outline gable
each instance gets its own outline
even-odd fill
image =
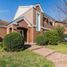
[[[35,7],[38,11],[44,12],[40,4],[36,4]]]
[[[15,15],[14,20],[18,18],[25,13],[30,9],[33,7],[31,6],[19,6]]]
[[[43,10],[40,5],[41,4],[36,4],[36,5],[24,6],[19,6],[14,18],[14,20],[18,18],[29,10],[34,7],[35,8],[38,10],[41,10],[39,11],[43,12]]]
[[[27,22],[23,19],[17,22],[18,27],[28,28],[28,26]]]
[[[39,6],[37,5],[35,8],[36,10],[41,12],[41,10]]]
[[[30,26],[32,26],[34,21],[33,22],[34,18],[33,16],[34,12],[33,8],[34,8],[39,11],[42,12],[43,12],[42,8],[41,8],[40,4],[35,4],[37,5],[24,6],[19,6],[18,10],[17,10],[16,14],[12,23],[15,23],[21,20],[23,19],[21,18],[25,19],[26,23]]]

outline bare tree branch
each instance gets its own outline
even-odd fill
[[[66,0],[63,0],[65,6],[67,6],[67,4]]]
[[[63,13],[67,15],[67,11],[62,8],[58,6],[56,7],[61,10]]]

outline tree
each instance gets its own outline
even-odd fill
[[[55,18],[56,17],[58,21],[63,21],[67,19],[67,0],[56,0],[57,2],[55,5],[56,8],[54,8],[56,12]]]
[[[57,8],[61,10],[63,13],[67,15],[67,1],[66,0],[62,0],[62,6],[57,6]],[[61,3],[61,2],[60,1],[60,3]]]

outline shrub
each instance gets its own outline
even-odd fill
[[[58,32],[60,39],[61,43],[64,39],[64,27],[61,26],[54,29],[55,30]]]
[[[46,42],[46,44],[50,44],[54,45],[58,44],[60,37],[59,39],[59,35],[57,31],[55,30],[52,30],[48,31],[44,33],[44,37]]]
[[[0,46],[2,49],[3,45],[2,42],[0,42]]]
[[[41,35],[39,35],[35,38],[35,42],[39,45],[44,45],[46,43],[43,35],[39,34]]]
[[[7,34],[4,39],[3,41],[3,45],[5,49],[15,51],[13,50],[17,50],[17,49],[22,47],[24,44],[24,40],[20,33],[14,32],[13,33]]]
[[[38,45],[46,45],[51,44],[52,45],[56,45],[60,42],[60,38],[58,33],[57,30],[51,30],[46,32],[42,35],[38,35],[35,40]]]

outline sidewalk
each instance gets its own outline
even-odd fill
[[[67,54],[64,54],[56,52],[50,49],[46,48],[42,46],[32,45],[29,49],[34,52],[47,58],[47,59],[52,61],[55,65],[55,67],[67,67]]]

